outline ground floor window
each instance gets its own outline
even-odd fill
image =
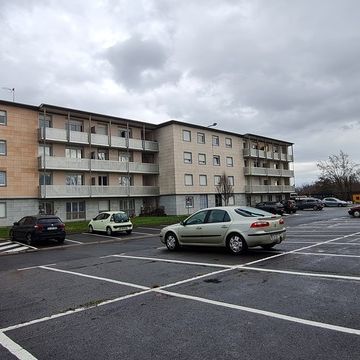
[[[215,206],[222,206],[222,198],[221,194],[215,194]]]
[[[206,195],[200,195],[200,206],[201,210],[203,208],[207,208],[208,206],[208,195],[204,194]]]
[[[66,218],[67,220],[78,219],[84,219],[86,218],[85,209],[85,201],[75,201],[71,202],[67,202],[66,205]]]
[[[40,201],[39,206],[39,213],[42,214],[50,215],[54,214],[54,204],[51,202],[46,202]]]
[[[120,202],[120,210],[126,212],[130,217],[135,216],[135,201],[136,200],[127,198],[125,199],[121,199]]]
[[[5,202],[1,202],[0,205],[0,218],[6,218],[6,204]]]

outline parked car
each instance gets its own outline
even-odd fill
[[[309,209],[318,210],[322,210],[324,206],[324,205],[321,200],[314,198],[303,198],[301,199],[296,201],[297,208],[300,210]]]
[[[256,208],[275,214],[283,215],[284,211],[284,205],[279,202],[273,202],[267,201],[269,202],[261,202],[255,205]]]
[[[282,200],[281,203],[284,207],[285,214],[286,213],[290,214],[292,213],[296,213],[297,210],[297,206],[295,200],[289,199],[287,200]]]
[[[354,206],[348,210],[348,213],[354,217],[355,217],[359,218],[360,216],[360,204]]]
[[[11,228],[9,233],[11,240],[18,240],[23,241],[30,246],[34,241],[49,239],[54,239],[58,241],[58,243],[63,243],[65,239],[66,235],[65,229],[65,225],[58,216],[51,215],[36,215],[32,216],[26,216],[21,219],[17,222],[15,222]]]
[[[90,234],[96,231],[100,232],[104,232],[108,235],[112,235],[113,233],[117,233],[125,231],[128,234],[132,233],[133,225],[128,216],[125,212],[121,211],[108,211],[100,213],[94,218],[89,222],[88,227]]]
[[[275,215],[257,208],[249,207],[229,206],[231,207],[215,207],[203,209],[198,211],[180,223],[168,226],[163,228],[160,233],[161,242],[165,244],[170,251],[173,251],[184,245],[208,246],[227,247],[231,253],[236,254],[242,253],[250,247],[261,246],[267,250],[286,239],[286,230],[283,218],[279,215]]]
[[[329,206],[342,207],[340,206],[345,207],[348,205],[346,201],[340,200],[334,197],[326,197],[328,198],[324,198],[322,201],[324,204],[324,206],[331,207]]]

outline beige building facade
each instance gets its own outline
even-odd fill
[[[40,212],[58,214],[64,221],[90,219],[103,210],[125,210],[132,216],[162,208],[166,214],[187,214],[208,206],[220,205],[222,201],[216,189],[220,177],[225,174],[234,191],[229,203],[254,205],[259,201],[278,200],[288,197],[294,190],[292,183],[294,175],[292,168],[293,158],[292,143],[249,134],[244,135],[172,120],[158,125],[132,120],[50,105],[33,106],[0,100],[0,226],[8,226],[23,216]]]

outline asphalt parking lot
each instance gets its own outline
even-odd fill
[[[170,359],[360,359],[360,221],[330,209],[329,216],[304,214],[310,220],[301,222],[295,217],[288,220],[287,240],[271,251],[255,249],[241,256],[234,256],[221,249],[199,249],[187,248],[175,253],[168,252],[157,237],[158,229],[149,228],[137,229],[129,236],[108,237],[100,235],[81,234],[70,236],[66,246],[43,248],[39,251],[0,258],[1,305],[0,330],[0,359]]]

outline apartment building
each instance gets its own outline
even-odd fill
[[[38,213],[55,213],[65,221],[92,218],[102,210],[125,210],[131,215],[138,215],[145,210],[162,206],[167,214],[186,214],[207,206],[221,205],[221,198],[215,188],[224,173],[235,192],[229,203],[254,205],[258,201],[286,198],[294,189],[291,182],[294,175],[291,166],[293,159],[291,143],[249,134],[244,135],[172,120],[159,125],[45,104],[34,106],[0,100],[0,226],[9,225],[24,215]]]

